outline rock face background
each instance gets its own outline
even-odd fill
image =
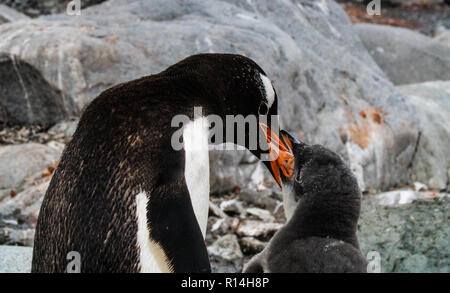
[[[42,14],[63,13],[66,9],[68,4],[72,0],[0,0],[0,4],[4,4],[14,8],[15,9],[32,17],[36,17]],[[81,6],[83,8],[100,3],[106,0],[80,0]]]
[[[362,41],[376,62],[383,70],[394,84],[407,84],[438,80],[450,80],[450,51],[448,46],[434,39],[413,31],[402,28],[369,24],[359,24],[355,26]]]
[[[74,107],[70,99],[66,99],[63,93],[55,87],[49,84],[36,69],[27,63],[17,58],[13,55],[8,55],[4,54],[0,56],[0,95],[2,99],[0,103],[0,124],[30,124],[37,123],[50,125],[75,115]]]
[[[251,1],[239,0],[129,0],[110,0],[106,1],[85,1],[84,5],[102,3],[83,10],[81,16],[70,16],[65,14],[47,15],[32,19],[0,8],[0,136],[0,207],[0,244],[32,245],[33,229],[42,198],[62,150],[76,127],[76,121],[66,119],[79,116],[87,104],[104,90],[116,84],[158,72],[189,55],[205,52],[226,52],[246,55],[262,66],[274,83],[280,100],[279,109],[282,125],[306,142],[323,144],[342,155],[357,176],[361,189],[370,194],[412,184],[416,181],[424,182],[429,196],[449,189],[449,109],[450,95],[448,82],[434,80],[448,80],[450,72],[449,50],[445,43],[416,33],[383,26],[353,25],[340,5],[332,0]],[[243,151],[211,152],[211,186],[213,194],[207,238],[208,249],[216,271],[239,272],[244,262],[260,250],[285,220],[280,195],[269,174],[248,152]],[[386,211],[370,201],[371,195],[366,195],[368,208],[363,210],[360,230],[364,251],[379,250],[382,255],[384,271],[408,271],[407,264],[416,261],[428,271],[448,270],[448,265],[436,262],[426,249],[410,254],[388,255],[379,241],[393,222],[378,220],[397,212],[397,204]],[[40,14],[64,11],[64,3],[42,9],[41,0],[20,9],[20,1],[2,1],[34,17]],[[438,211],[447,208],[444,192],[437,195],[444,203],[422,199]],[[399,208],[405,216],[416,211],[416,204],[410,203],[411,208]],[[438,237],[449,243],[448,233]],[[411,252],[409,247],[403,242],[402,250]],[[426,233],[413,227],[411,233]],[[435,242],[427,242],[427,248],[435,247]],[[376,231],[374,238],[365,231]],[[429,213],[424,218],[436,221]],[[34,159],[27,159],[28,152]]]
[[[412,176],[413,180],[423,182],[430,187],[440,190],[445,190],[449,191],[450,173],[450,147],[450,107],[450,81],[438,81],[407,85],[398,87],[399,91],[408,96],[409,101],[416,107],[419,116],[422,123],[421,139],[417,149],[416,158],[413,162],[412,169]]]
[[[160,71],[189,55],[202,52],[230,52],[243,54],[257,61],[275,82],[280,99],[280,111],[284,128],[293,131],[307,142],[324,144],[344,156],[358,175],[362,189],[384,189],[409,182],[409,168],[420,129],[414,109],[392,85],[361,44],[343,10],[334,1],[297,1],[276,3],[269,0],[250,5],[247,1],[170,1],[138,1],[111,0],[85,10],[81,17],[62,15],[45,17],[25,22],[21,21],[4,25],[0,30],[0,51],[17,56],[37,68],[49,83],[61,90],[62,94],[75,104],[74,111],[78,112],[103,90],[115,84]],[[212,156],[213,162],[218,162],[212,191],[223,192],[247,181],[255,171],[240,172],[235,168],[238,163],[247,163],[243,153],[226,156],[224,160],[216,160],[223,154]],[[240,174],[232,178],[221,174]]]

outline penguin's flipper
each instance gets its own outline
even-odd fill
[[[207,272],[211,271],[210,264],[205,243],[191,203],[189,192],[184,180],[178,177],[178,180],[173,180],[167,184],[159,185],[153,188],[149,196],[149,200],[147,206],[147,218],[149,229],[150,238],[155,242],[159,244],[164,251],[170,264],[172,271],[176,273]]]

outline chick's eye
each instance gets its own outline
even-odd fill
[[[294,188],[296,196],[297,202],[300,198],[304,193],[304,183],[302,179],[302,172],[300,171],[296,173],[294,179],[295,180],[294,184]]]
[[[295,177],[295,181],[298,181],[296,182],[301,183],[302,179],[301,181],[301,171],[297,172],[297,173]]]
[[[269,109],[268,105],[264,102],[262,102],[259,107],[258,113],[260,114],[258,115],[267,115],[269,111]]]

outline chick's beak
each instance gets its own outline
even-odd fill
[[[292,178],[294,171],[294,156],[292,150],[292,143],[287,136],[283,135],[281,139],[265,124],[260,122],[260,126],[265,136],[269,146],[270,160],[271,161],[265,162],[279,186],[281,187],[281,171],[286,178]]]

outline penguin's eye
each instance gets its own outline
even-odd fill
[[[260,107],[259,105],[259,109],[258,111],[259,115],[267,115],[269,111],[269,107],[268,106],[265,102],[261,102]]]

